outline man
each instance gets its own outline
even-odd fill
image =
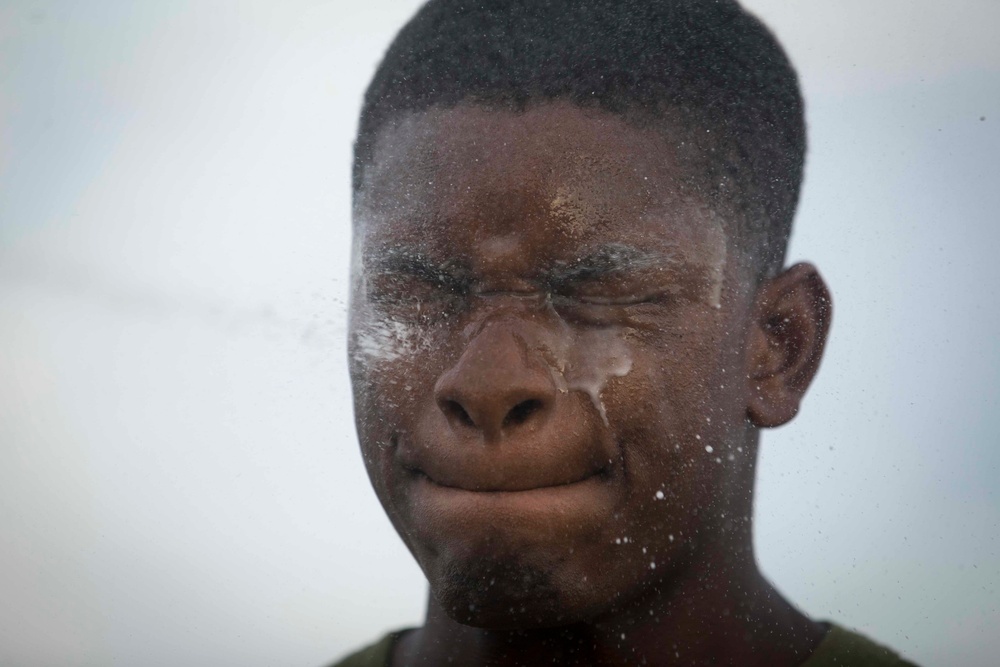
[[[805,145],[803,110],[795,74],[773,36],[734,2],[663,0],[431,0],[397,36],[366,93],[356,148],[350,357],[359,438],[373,486],[394,525],[427,576],[431,591],[424,627],[394,634],[339,665],[904,665],[892,652],[835,626],[811,620],[783,599],[757,568],[752,549],[752,495],[759,430],[789,422],[817,370],[830,322],[831,298],[817,270],[808,263],[782,268],[802,176]]]

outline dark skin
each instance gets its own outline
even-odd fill
[[[819,363],[830,320],[830,296],[815,267],[801,263],[760,282],[727,217],[704,204],[685,178],[668,131],[638,128],[611,114],[555,101],[518,113],[465,106],[410,115],[383,131],[357,200],[350,353],[359,438],[373,486],[394,525],[427,576],[431,590],[425,625],[396,644],[394,665],[695,665],[799,665],[820,642],[826,629],[792,608],[760,573],[753,556],[751,522],[754,465],[760,428],[781,425],[793,417]]]

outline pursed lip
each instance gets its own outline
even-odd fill
[[[400,491],[415,529],[435,544],[449,544],[453,547],[476,545],[489,554],[500,547],[492,537],[503,535],[505,548],[516,549],[577,539],[583,534],[591,534],[611,516],[617,497],[614,472],[605,458],[606,469],[593,465],[584,466],[579,458],[573,458],[573,475],[555,466],[497,466],[492,469],[487,465],[488,459],[476,459],[473,465],[463,466],[449,465],[433,467],[440,460],[415,462],[400,469],[406,479]]]
[[[556,491],[562,488],[567,488],[593,481],[599,481],[605,479],[609,472],[605,469],[599,469],[575,478],[555,480],[550,483],[542,483],[518,484],[516,477],[512,477],[500,483],[494,481],[478,483],[474,480],[439,480],[419,468],[411,468],[407,467],[406,471],[418,479],[441,489],[474,493],[498,495],[524,493],[529,493],[533,491]]]
[[[520,493],[543,490],[558,491],[579,486],[583,483],[606,482],[612,477],[618,459],[609,443],[576,434],[566,437],[535,437],[510,439],[495,445],[465,442],[436,434],[427,434],[431,437],[407,437],[397,434],[387,465],[394,466],[403,478],[415,482],[428,481],[430,490],[450,491],[487,494]]]

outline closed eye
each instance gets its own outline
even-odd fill
[[[388,314],[401,318],[426,320],[450,313],[468,292],[467,272],[453,260],[442,262],[435,261],[416,248],[404,246],[383,246],[366,257],[364,262],[368,299]]]
[[[644,303],[658,300],[665,294],[671,294],[670,284],[664,285],[663,275],[644,271],[615,271],[596,276],[562,281],[550,287],[551,292],[562,297],[593,305],[626,305]]]
[[[649,308],[657,309],[671,305],[674,299],[672,294],[662,292],[613,295],[577,295],[551,294],[552,305],[561,316],[568,320],[587,325],[598,325],[610,324],[628,319],[643,312]]]
[[[575,299],[580,302],[585,304],[601,306],[601,305],[612,306],[631,305],[654,302],[662,296],[658,294],[636,294],[634,295],[602,296],[598,295],[580,295],[568,298]]]
[[[464,292],[445,282],[405,273],[383,273],[368,279],[368,294],[370,301],[388,314],[403,319],[427,320],[447,314],[454,310]]]

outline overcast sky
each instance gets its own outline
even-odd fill
[[[7,665],[318,665],[386,631],[421,621],[424,580],[380,511],[356,450],[344,356],[350,150],[361,94],[385,46],[419,3],[409,0],[350,2],[7,2],[0,4],[0,592],[0,663]],[[745,2],[774,29],[799,69],[807,99],[810,140],[806,185],[789,258],[815,261],[832,287],[837,309],[826,361],[797,421],[764,437],[757,500],[757,544],[761,565],[787,595],[811,615],[861,629],[924,664],[989,665],[1000,655],[1000,262],[1000,169],[1000,4],[991,0],[787,2]]]

